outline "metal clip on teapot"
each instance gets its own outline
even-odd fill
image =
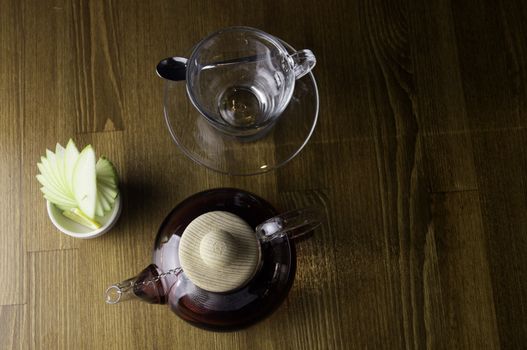
[[[278,215],[276,211],[269,203],[250,193],[236,189],[215,189],[196,194],[181,202],[168,216],[162,224],[156,238],[152,263],[136,276],[111,286],[106,291],[106,303],[114,304],[131,299],[138,299],[155,304],[169,304],[173,312],[192,325],[211,330],[236,330],[253,324],[273,312],[285,298],[293,282],[296,268],[296,255],[293,241],[307,234],[320,225],[323,216],[321,210],[313,208],[301,209]]]

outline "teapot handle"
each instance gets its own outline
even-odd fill
[[[309,233],[322,224],[325,219],[325,211],[319,207],[308,207],[306,208],[298,209],[278,215],[267,220],[256,227],[256,232],[260,241],[265,242],[278,238],[286,236],[290,239],[297,239]]]

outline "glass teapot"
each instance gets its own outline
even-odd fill
[[[113,304],[132,299],[138,299],[155,304],[168,304],[173,312],[189,323],[205,329],[220,331],[240,329],[254,324],[274,311],[286,297],[293,282],[296,269],[296,256],[294,242],[297,238],[304,237],[322,223],[323,211],[317,208],[299,209],[279,215],[271,205],[256,195],[238,189],[222,188],[205,191],[191,196],[174,208],[161,225],[155,241],[152,263],[136,276],[110,286],[105,293],[106,303]]]

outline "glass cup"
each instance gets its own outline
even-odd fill
[[[170,58],[180,66],[179,77],[172,80],[186,79],[186,88],[190,101],[212,126],[226,134],[248,141],[259,139],[267,133],[288,105],[295,87],[295,81],[311,71],[316,62],[314,54],[309,50],[300,50],[290,54],[281,42],[275,37],[260,30],[248,27],[230,27],[218,31],[208,36],[195,46],[189,58],[176,57]]]

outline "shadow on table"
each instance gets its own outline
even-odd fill
[[[127,226],[132,228],[137,227],[143,227],[147,218],[155,218],[159,213],[159,204],[162,198],[163,190],[158,186],[143,179],[133,178],[125,182],[120,182],[120,191],[122,198],[123,211],[119,220],[114,229],[117,231]],[[136,230],[126,230],[131,232]]]

